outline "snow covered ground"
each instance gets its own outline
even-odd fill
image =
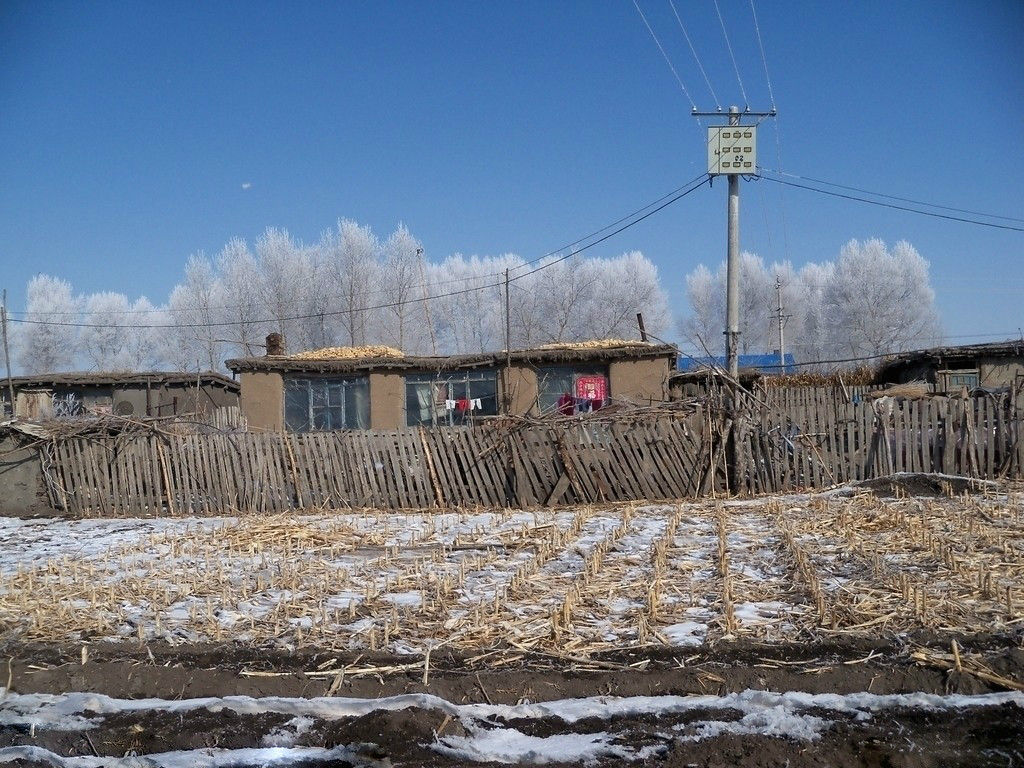
[[[874,497],[831,493],[739,500],[432,514],[367,512],[188,519],[0,520],[0,619],[22,638],[53,641],[163,640],[173,644],[213,640],[288,647],[300,644],[418,654],[441,645],[458,648],[520,647],[576,654],[643,645],[695,646],[724,637],[753,637],[768,641],[794,639],[838,629],[905,630],[917,627],[996,628],[1014,625],[1024,604],[1024,507],[1020,497],[880,500]]]
[[[48,732],[102,731],[108,717],[146,714],[172,716],[185,725],[189,716],[201,710],[211,713],[231,712],[244,718],[270,712],[291,716],[287,724],[264,737],[263,748],[186,750],[127,757],[62,756],[35,745],[0,747],[0,763],[22,759],[78,768],[159,766],[170,768],[190,766],[277,765],[304,762],[347,761],[357,765],[378,765],[390,745],[345,744],[329,748],[296,744],[318,722],[358,718],[376,711],[399,712],[434,710],[461,724],[459,735],[435,735],[425,747],[445,757],[474,762],[537,764],[559,761],[591,762],[604,756],[640,762],[667,750],[673,743],[702,741],[727,733],[814,742],[838,722],[865,722],[897,710],[941,711],[1011,706],[1024,709],[1024,694],[949,695],[907,694],[896,695],[780,693],[750,690],[724,696],[589,697],[520,705],[456,704],[428,694],[412,694],[379,699],[319,698],[314,699],[229,697],[176,700],[154,699],[124,700],[88,693],[22,695],[0,690],[0,726],[30,731],[34,739]],[[657,726],[640,734],[632,733],[629,718],[656,717]],[[542,736],[522,732],[538,721],[555,722],[555,731]],[[605,724],[602,730],[593,730],[593,721]]]

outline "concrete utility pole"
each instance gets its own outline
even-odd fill
[[[739,259],[740,255],[739,244],[739,174],[728,174],[728,237],[727,260],[727,312],[726,343],[727,362],[730,375],[734,378],[738,378],[739,316]],[[729,126],[739,126],[739,108],[732,105],[729,109]]]
[[[782,288],[781,280],[777,275],[776,280],[777,302],[777,315],[779,348],[779,363],[781,367],[780,373],[785,373],[785,353],[784,330],[784,323],[785,317],[783,313],[782,296],[781,288]]]
[[[756,125],[742,126],[741,117],[762,117],[775,116],[776,111],[764,112],[751,112],[748,107],[741,113],[738,107],[730,106],[727,115],[720,110],[713,112],[700,112],[694,109],[691,115],[698,117],[728,118],[728,126],[708,126],[708,174],[713,175],[728,175],[728,239],[727,262],[727,321],[725,330],[727,367],[731,376],[735,378],[738,374],[739,324],[739,276],[740,268],[739,253],[739,182],[742,175],[757,175],[756,154]]]

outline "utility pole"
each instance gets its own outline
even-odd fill
[[[505,268],[504,275],[505,321],[505,352],[506,354],[503,397],[506,415],[511,414],[511,352],[510,335],[511,323],[510,300],[510,286],[509,269]]]
[[[742,117],[762,117],[775,116],[776,111],[764,112],[751,112],[748,107],[741,113],[737,106],[730,106],[727,115],[720,110],[715,112],[701,112],[695,109],[691,114],[695,117],[728,118],[728,126],[708,126],[708,174],[713,175],[726,175],[728,180],[727,256],[726,337],[726,355],[729,374],[735,379],[738,375],[739,319],[739,185],[740,177],[757,175],[756,152],[756,125],[742,126]]]
[[[3,288],[0,309],[0,324],[2,324],[2,336],[3,348],[7,378],[7,383],[10,401],[11,413],[11,417],[14,418],[16,408],[9,350],[6,303],[7,293],[6,289]]]
[[[777,302],[777,318],[778,328],[780,373],[785,373],[785,353],[784,330],[784,324],[785,316],[783,315],[782,294],[781,288],[782,288],[781,280],[777,275],[776,280]]]
[[[739,311],[739,174],[728,174],[727,261],[727,309],[726,348],[729,373],[734,379],[738,377]],[[729,110],[729,126],[739,126],[738,108],[732,105]]]

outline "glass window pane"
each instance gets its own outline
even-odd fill
[[[546,367],[538,369],[538,397],[541,414],[553,414],[557,412],[559,400],[565,395],[573,396],[573,372],[571,368],[565,367]]]
[[[338,427],[353,429],[364,429],[370,426],[368,379],[364,378],[346,382],[344,405],[344,423],[339,422]]]
[[[305,382],[288,381],[285,388],[285,425],[288,430],[298,432],[308,431],[310,427],[309,404],[309,392]]]
[[[407,380],[406,387],[406,422],[408,426],[428,425],[432,423],[433,403],[433,385],[429,382],[415,382]]]

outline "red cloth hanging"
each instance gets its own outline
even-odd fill
[[[574,414],[575,406],[574,399],[567,391],[557,400],[557,408],[561,414],[570,416]]]

